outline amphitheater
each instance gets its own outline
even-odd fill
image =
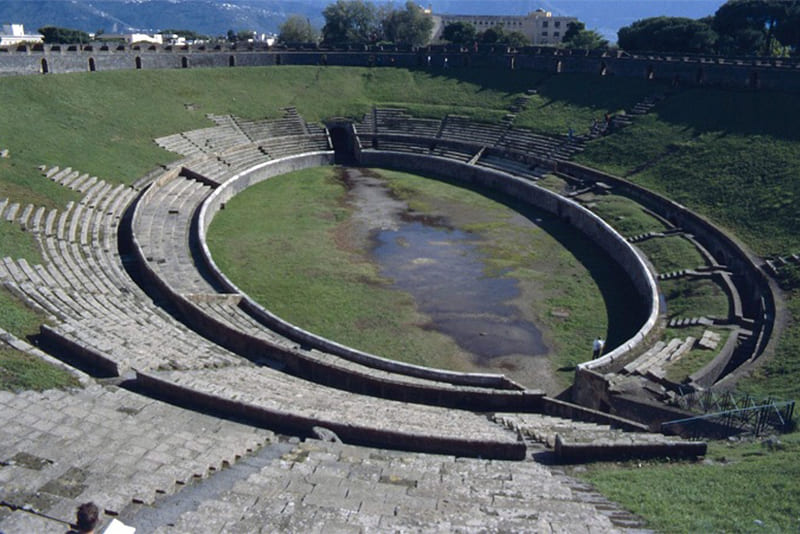
[[[292,107],[280,119],[251,120],[229,115],[208,115],[214,126],[161,137],[154,141],[181,158],[128,185],[114,185],[70,167],[41,166],[41,178],[81,193],[81,200],[54,210],[9,199],[0,201],[1,220],[21,226],[38,240],[44,260],[40,265],[5,256],[0,264],[0,280],[18,299],[47,316],[36,346],[4,332],[5,344],[66,368],[81,380],[82,390],[0,393],[0,532],[63,532],[78,503],[94,500],[106,514],[148,532],[266,532],[500,532],[639,532],[645,523],[564,472],[560,464],[612,459],[703,456],[707,444],[687,437],[693,429],[672,425],[667,436],[661,425],[690,415],[667,402],[682,387],[705,389],[726,381],[757,360],[770,342],[776,314],[774,284],[755,259],[714,226],[678,204],[624,180],[568,161],[588,138],[543,136],[515,126],[512,114],[498,124],[477,123],[453,113],[442,119],[423,119],[397,108],[376,108],[357,121],[332,118],[323,125],[309,123]],[[500,190],[559,217],[599,244],[614,259],[630,281],[646,313],[634,319],[634,335],[598,359],[578,364],[570,399],[556,399],[496,374],[459,373],[405,364],[349,348],[285,322],[242,292],[215,264],[204,238],[214,216],[234,195],[259,182],[294,170],[341,163],[404,170]],[[652,342],[665,325],[659,280],[714,277],[725,289],[730,306],[728,316],[674,318],[672,327],[723,324],[732,332],[711,362],[680,385],[666,378],[663,368],[700,341],[716,347],[714,336]],[[624,237],[586,207],[594,196],[612,191],[636,200],[663,223],[664,231]],[[703,255],[706,264],[668,273],[657,273],[633,244],[681,234]],[[547,173],[556,173],[570,183],[570,191],[558,194],[536,184]],[[648,99],[618,121],[634,120],[654,104]]]

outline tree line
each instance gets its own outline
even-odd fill
[[[768,56],[797,54],[800,49],[800,0],[728,0],[711,16],[697,20],[679,17],[657,17],[640,20],[629,26],[621,28],[618,33],[618,46],[629,51],[681,52],[691,53],[733,55],[755,55]]]
[[[700,19],[661,16],[639,20],[618,30],[618,46],[623,50],[732,55],[784,55],[800,53],[800,0],[728,0],[711,16]],[[328,46],[353,46],[386,43],[415,47],[430,43],[434,23],[432,15],[411,0],[398,9],[389,4],[380,6],[365,0],[338,0],[323,9],[324,25],[321,29],[314,28],[306,17],[291,15],[280,27],[279,41],[285,43],[321,43]],[[526,36],[518,31],[508,32],[500,25],[479,32],[471,23],[456,22],[446,25],[441,36],[448,43],[468,47],[480,44],[499,44],[512,47],[521,47],[531,44]],[[571,22],[563,37],[561,46],[579,49],[607,48],[609,43],[596,32],[586,29],[582,22]],[[91,37],[83,31],[52,27],[39,28],[47,43],[88,43]],[[254,32],[229,30],[226,38],[233,42],[247,40]],[[190,31],[168,30],[173,33],[191,38],[202,37]]]
[[[323,10],[325,24],[318,33],[306,18],[297,15],[289,17],[280,29],[279,41],[286,43],[313,42],[333,46],[347,46],[383,43],[411,46],[422,46],[430,43],[434,23],[432,15],[411,0],[398,10],[388,5],[380,7],[366,0],[338,0]],[[527,36],[517,31],[507,32],[500,24],[479,32],[472,24],[465,22],[453,22],[443,28],[442,38],[447,42],[462,46],[472,46],[476,44],[500,44],[512,47],[520,47],[532,44]],[[587,29],[583,23],[569,23],[563,41],[564,45],[579,48],[595,48],[607,46],[608,42],[595,32]]]

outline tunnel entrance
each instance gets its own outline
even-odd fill
[[[330,136],[334,151],[334,159],[336,164],[347,165],[355,164],[357,161],[355,153],[355,136],[353,135],[352,124],[348,123],[333,123],[328,125]]]

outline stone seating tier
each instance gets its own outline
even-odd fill
[[[677,457],[695,457],[704,455],[706,451],[706,443],[684,440],[678,437],[648,432],[633,432],[625,431],[606,425],[569,420],[561,418],[536,414],[507,414],[499,413],[494,415],[494,420],[537,442],[544,444],[555,452],[557,457],[568,462],[584,462],[601,460],[666,456]]]
[[[465,117],[454,115],[448,115],[443,122],[443,124],[440,134],[442,138],[468,142],[479,145],[492,146],[496,144],[506,132],[507,126],[503,125],[483,123],[473,121]]]
[[[0,498],[7,506],[26,507],[31,511],[64,521],[73,521],[77,504],[93,500],[106,514],[119,515],[134,502],[152,504],[160,497],[174,493],[192,481],[207,477],[275,438],[271,432],[175,407],[111,386],[93,384],[84,389],[50,390],[40,393],[29,391],[17,394],[0,390],[0,479]],[[15,514],[0,514],[0,531],[10,534],[21,532],[64,532],[65,526],[19,510]]]
[[[306,440],[234,486],[216,499],[207,499],[169,525],[155,530],[156,534],[191,534],[200,525],[213,532],[513,532],[522,533],[545,532],[636,532],[644,523],[586,486],[536,462],[509,462],[394,452],[312,440]]]
[[[515,434],[488,420],[485,416],[461,410],[414,404],[358,395],[301,381],[267,368],[259,368],[257,373],[247,366],[203,370],[137,373],[137,383],[147,392],[177,402],[189,402],[193,405],[245,418],[250,421],[293,433],[310,434],[314,426],[321,426],[334,432],[344,441],[387,448],[518,460],[525,457],[525,446]]]

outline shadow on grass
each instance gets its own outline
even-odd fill
[[[514,71],[497,68],[455,68],[447,70],[431,69],[432,77],[450,78],[479,85],[488,89],[507,93],[524,92],[536,86],[538,95],[547,101],[537,107],[544,108],[558,102],[571,106],[612,111],[630,108],[648,95],[673,93],[654,109],[661,121],[684,127],[695,135],[711,132],[745,135],[764,135],[787,140],[800,140],[800,111],[796,95],[772,90],[724,89],[697,87],[674,91],[666,81],[572,73],[556,74],[534,71]]]

